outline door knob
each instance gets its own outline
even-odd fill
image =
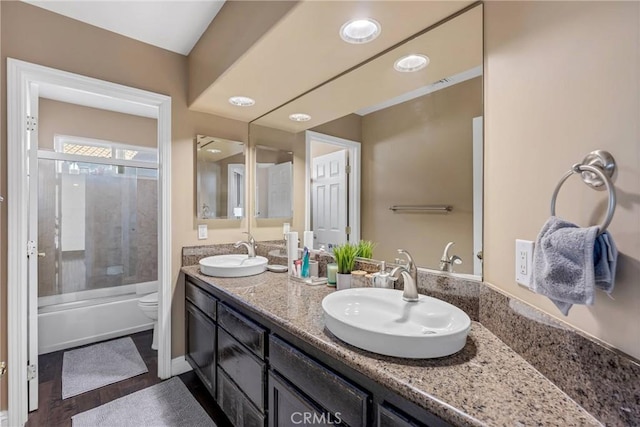
[[[38,252],[38,257],[41,257],[42,258],[46,256],[46,253],[44,252]]]
[[[479,251],[476,255],[476,256],[479,260],[483,260],[483,251]]]

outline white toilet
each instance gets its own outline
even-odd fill
[[[158,321],[158,291],[153,293],[149,294],[142,297],[138,300],[138,305],[141,310],[146,316],[154,321],[153,334],[152,349],[157,351],[158,347],[157,329]]]

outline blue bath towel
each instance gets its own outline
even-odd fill
[[[561,312],[566,316],[573,304],[593,305],[595,289],[600,289],[610,294],[613,290],[615,282],[615,274],[618,251],[608,231],[597,237],[598,227],[581,228],[574,224],[556,217],[551,217],[545,224],[538,235],[534,251],[532,290],[551,299]]]

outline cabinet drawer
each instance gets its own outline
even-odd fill
[[[341,422],[339,414],[332,414],[325,412],[299,392],[297,389],[286,380],[275,373],[270,371],[268,375],[269,403],[269,412],[268,423],[269,427],[276,427],[296,425],[332,426],[337,425]]]
[[[368,424],[367,418],[368,394],[290,345],[278,338],[270,336],[270,358],[271,366],[326,410],[334,414],[339,413],[342,421],[351,426],[362,426]]]
[[[185,295],[187,300],[193,304],[214,321],[216,320],[216,303],[217,299],[204,291],[189,281],[187,279],[185,289]]]
[[[265,364],[248,351],[248,350],[221,328],[218,328],[218,364],[244,393],[256,406],[261,411],[265,411],[265,383],[266,375]]]
[[[226,305],[220,304],[218,315],[218,324],[231,334],[235,338],[260,358],[264,360],[265,354],[265,344],[266,330],[262,327]]]
[[[265,427],[265,416],[257,410],[225,373],[222,369],[218,368],[218,390],[216,399],[218,404],[234,426],[253,427]]]

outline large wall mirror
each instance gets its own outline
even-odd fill
[[[201,220],[216,219],[240,219],[244,217],[246,212],[245,191],[246,168],[245,161],[245,143],[203,135],[197,135],[195,139],[196,175],[196,217]]]
[[[277,141],[288,141],[287,150],[293,152],[298,166],[293,169],[294,189],[293,223],[299,231],[313,229],[317,244],[329,245],[347,240],[365,239],[375,241],[374,259],[394,261],[399,247],[410,250],[420,267],[439,269],[443,253],[449,242],[456,242],[449,249],[449,256],[457,255],[463,262],[454,266],[454,272],[482,276],[482,224],[483,49],[482,26],[482,5],[477,5],[383,53],[251,123],[250,134],[278,134]],[[259,144],[269,146],[264,137]]]

